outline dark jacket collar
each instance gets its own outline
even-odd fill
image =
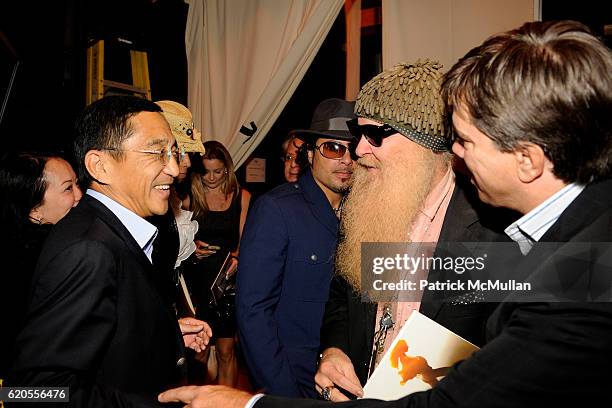
[[[329,231],[336,235],[338,230],[338,219],[335,215],[333,210],[326,196],[315,180],[310,169],[307,169],[298,180],[297,184],[301,190],[305,199],[309,205],[316,219],[320,221]]]
[[[92,211],[120,237],[126,244],[126,245],[135,256],[144,269],[148,271],[152,266],[150,262],[142,249],[128,230],[114,213],[98,200],[86,194],[84,194],[79,206],[83,205],[84,209],[86,207]]]
[[[544,235],[539,242],[564,242],[569,240],[577,234],[584,227],[591,224],[607,209],[612,208],[612,180],[605,180],[600,182],[589,184],[564,211],[556,222]]]

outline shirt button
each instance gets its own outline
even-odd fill
[[[179,367],[183,366],[185,364],[186,360],[184,357],[182,357],[178,359],[176,363],[176,366]]]
[[[294,184],[294,188],[296,189],[300,189],[299,188],[298,184]]]
[[[316,254],[312,254],[310,257],[311,260],[313,261],[317,261],[318,258]]]

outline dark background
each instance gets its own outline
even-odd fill
[[[85,49],[93,39],[125,38],[133,41],[134,47],[148,51],[150,77],[153,100],[170,99],[186,104],[187,94],[187,74],[184,35],[188,6],[181,0],[59,0],[43,2],[18,2],[2,1],[0,7],[0,104],[4,98],[15,64],[19,62],[14,83],[0,127],[2,150],[62,150],[69,146],[74,119],[85,105]],[[247,185],[254,193],[260,193],[281,182],[280,142],[290,129],[309,127],[312,112],[321,100],[332,97],[344,98],[345,78],[345,34],[344,13],[341,12],[304,78],[275,124],[252,156],[267,158],[267,183]],[[612,23],[608,2],[593,0],[571,1],[543,0],[543,20],[572,18],[585,23],[603,37],[603,25]],[[362,28],[361,84],[380,71],[381,49],[381,31],[380,25]],[[114,45],[107,44],[106,57],[106,79],[131,83],[128,49]],[[380,0],[362,0],[362,8],[380,7]],[[241,169],[238,177],[243,179],[245,171]],[[610,35],[605,40],[610,45]]]

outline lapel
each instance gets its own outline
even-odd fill
[[[152,265],[138,244],[130,233],[113,212],[110,210],[98,200],[86,194],[85,193],[82,202],[88,206],[95,215],[111,228],[116,235],[125,243],[127,248],[131,251],[134,256],[148,276],[151,276],[152,270]]]
[[[155,273],[153,267],[144,252],[127,229],[121,222],[117,216],[98,200],[86,194],[85,193],[78,207],[83,206],[104,222],[125,244],[132,254],[134,258],[141,265],[143,278],[149,283],[160,303],[167,312],[167,316],[174,322],[176,322],[176,318],[170,309],[161,292],[154,278]]]
[[[469,231],[469,227],[479,221],[476,213],[469,204],[463,190],[456,184],[446,213],[438,241],[441,242],[451,242],[463,240],[468,241],[466,238],[466,231]],[[420,309],[420,312],[434,321],[443,306],[443,302],[435,299],[433,293],[426,289],[423,293]],[[434,257],[439,255],[436,248]]]
[[[586,237],[580,234],[584,228],[593,225],[601,214],[609,210],[612,202],[612,181],[605,181],[588,185],[583,191],[563,212],[557,220],[534,246],[524,259],[519,269],[523,275],[518,279],[535,280],[536,284],[552,289],[558,284],[566,291],[581,278],[584,278],[584,262],[579,253],[577,259],[575,250],[565,244],[573,241],[578,243],[587,238],[588,242],[597,242],[609,236],[607,232],[600,234],[593,231]],[[554,259],[564,264],[555,267]],[[580,267],[573,266],[571,262],[579,262]],[[553,279],[554,273],[558,274]],[[585,253],[587,259],[589,254]],[[560,243],[556,245],[551,243]]]
[[[565,242],[571,240],[581,229],[590,224],[606,210],[610,209],[612,201],[612,179],[588,185],[578,197],[572,202],[540,240],[540,242]]]
[[[327,198],[319,186],[318,186],[313,177],[310,168],[298,179],[298,184],[307,204],[315,219],[323,225],[333,236],[337,236],[338,228],[338,220]]]
[[[557,220],[542,237],[538,242],[569,242],[587,226],[592,225],[596,218],[606,211],[610,210],[612,199],[612,179],[606,181],[590,184],[584,190],[566,209]],[[503,330],[515,309],[517,305],[510,296],[509,299],[503,302],[494,312],[487,325],[487,337],[492,338],[496,336]],[[542,264],[551,254],[550,249],[536,244],[517,268],[517,272],[524,271],[521,279],[527,279],[532,271],[538,271]],[[547,273],[555,273],[554,270]]]
[[[509,241],[502,230],[518,217],[517,213],[502,209],[495,209],[483,203],[479,199],[475,190],[468,179],[456,173],[456,182],[439,237],[438,242],[482,242]],[[435,299],[436,293],[424,290],[421,306],[421,313],[434,320],[437,318],[445,302]],[[439,256],[436,249],[434,256]]]

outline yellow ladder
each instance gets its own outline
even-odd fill
[[[132,93],[135,95],[151,100],[151,92],[148,65],[147,53],[144,51],[130,50],[132,78],[132,84],[128,84],[104,79],[104,40],[99,40],[87,48],[86,102],[87,105],[105,96],[108,91],[114,89],[118,89]]]

